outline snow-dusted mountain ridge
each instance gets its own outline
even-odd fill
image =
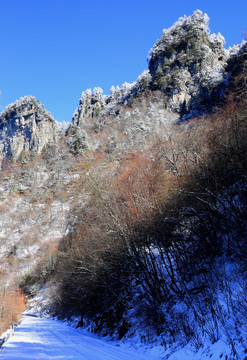
[[[210,34],[208,25],[209,17],[198,9],[192,16],[180,18],[170,29],[164,30],[162,35],[150,51],[149,58],[149,69],[141,74],[133,84],[124,83],[120,89],[112,87],[109,96],[102,95],[102,89],[96,87],[93,92],[90,88],[82,93],[79,106],[74,115],[67,134],[74,133],[80,128],[76,140],[81,137],[83,146],[87,143],[90,148],[95,149],[102,145],[95,141],[93,134],[105,129],[110,124],[112,139],[108,147],[121,146],[113,129],[120,128],[126,135],[125,143],[133,144],[133,137],[138,138],[132,135],[141,132],[144,138],[151,132],[160,134],[164,128],[181,119],[187,119],[205,112],[210,112],[215,105],[223,96],[233,68],[237,66],[238,58],[237,53],[242,51],[245,46],[245,42],[229,50],[224,49],[225,41],[221,34]]]
[[[114,148],[118,142],[116,132],[125,132],[125,144],[119,144],[120,147],[132,146],[139,136],[133,135],[141,132],[141,138],[151,132],[160,133],[164,127],[181,119],[189,118],[210,111],[223,95],[233,68],[237,66],[238,58],[237,53],[242,51],[245,46],[244,43],[229,50],[224,49],[225,41],[221,34],[210,34],[208,26],[209,17],[198,10],[191,16],[180,18],[173,26],[163,32],[162,36],[154,45],[149,54],[149,68],[132,84],[124,83],[121,88],[111,88],[110,95],[102,95],[102,88],[89,89],[82,93],[79,106],[74,115],[67,133],[69,146],[74,152],[83,151],[88,148],[95,149],[103,147]],[[39,152],[43,146],[55,139],[54,128],[54,119],[34,97],[24,97],[6,108],[0,116],[1,131],[0,136],[0,153],[2,158],[9,157],[16,159],[22,153]],[[93,135],[108,127],[109,122],[112,129],[111,143],[104,145]],[[31,123],[31,113],[33,118]]]

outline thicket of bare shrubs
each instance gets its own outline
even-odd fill
[[[245,326],[241,318],[247,321],[246,302],[244,298],[241,314],[236,314],[237,302],[231,291],[226,264],[237,263],[236,270],[246,282],[246,270],[247,247],[246,240],[247,182],[247,141],[247,103],[245,97],[240,98],[230,95],[222,107],[212,115],[195,119],[185,124],[174,126],[170,139],[164,142],[155,141],[140,152],[133,151],[122,158],[120,164],[111,162],[104,157],[97,160],[97,167],[90,155],[84,161],[88,163],[89,175],[85,187],[89,199],[85,206],[75,208],[69,234],[62,242],[59,253],[60,259],[56,277],[60,289],[56,301],[57,312],[82,316],[80,325],[92,323],[95,331],[116,334],[121,337],[134,331],[135,321],[142,322],[145,335],[154,333],[175,340],[179,338],[192,339],[198,348],[205,333],[213,341],[217,340],[220,325],[224,328],[231,344],[226,317],[235,317],[241,326]],[[219,293],[228,305],[227,311],[219,301]]]

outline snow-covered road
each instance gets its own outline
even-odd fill
[[[118,346],[113,342],[107,341],[85,331],[75,329],[55,320],[44,318],[38,318],[29,316],[25,316],[12,337],[5,343],[3,348],[0,352],[0,360],[11,360],[9,359],[21,360],[27,359],[32,360],[67,359],[94,360],[157,360],[161,358],[161,354],[156,353],[148,354],[143,348],[135,349],[131,348],[124,344]]]
[[[44,318],[38,318],[30,316],[24,316],[21,323],[13,334],[0,350],[0,360],[68,360],[72,359],[89,360],[160,360],[169,357],[169,360],[199,360],[206,359],[210,360],[227,359],[231,360],[238,358],[233,355],[231,346],[227,345],[222,339],[213,344],[207,341],[196,353],[190,343],[184,347],[179,346],[173,350],[168,348],[166,351],[163,347],[155,346],[147,350],[137,342],[135,349],[126,344],[118,342],[108,341],[104,338],[100,338],[81,329],[76,329],[56,320]],[[244,359],[245,355],[242,347],[238,349],[239,354],[238,359]]]

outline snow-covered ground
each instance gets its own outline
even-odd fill
[[[70,359],[91,360],[160,360],[164,359],[175,360],[217,360],[221,359],[226,360],[246,359],[247,350],[238,349],[238,355],[234,354],[231,348],[223,338],[214,343],[206,342],[196,351],[190,342],[185,347],[179,346],[170,348],[165,350],[162,346],[157,346],[147,347],[137,341],[130,344],[108,340],[90,333],[82,329],[76,329],[62,322],[48,318],[41,318],[25,315],[13,335],[4,344],[2,349],[0,349],[0,360],[52,360]]]
[[[0,350],[0,360],[7,360],[13,359],[18,360],[23,360],[27,359],[32,360],[64,359],[97,360],[157,360],[162,358],[161,352],[161,348],[154,349],[148,352],[143,348],[134,349],[125,344],[121,344],[103,339],[91,334],[84,330],[76,329],[61,322],[47,318],[38,318],[30,316],[24,316],[22,322],[17,328],[14,334],[4,345],[2,350]]]

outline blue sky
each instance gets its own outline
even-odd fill
[[[70,121],[77,105],[82,91],[99,85],[107,95],[111,86],[121,85],[126,81],[132,83],[148,66],[146,59],[149,50],[161,35],[163,29],[171,26],[180,16],[190,15],[198,8],[209,15],[211,32],[221,32],[227,41],[226,48],[242,41],[241,33],[247,30],[247,0],[186,1],[178,0],[127,0],[123,1],[111,0],[86,0],[0,0],[0,112],[10,103],[24,95],[33,95],[42,102],[58,121]]]

